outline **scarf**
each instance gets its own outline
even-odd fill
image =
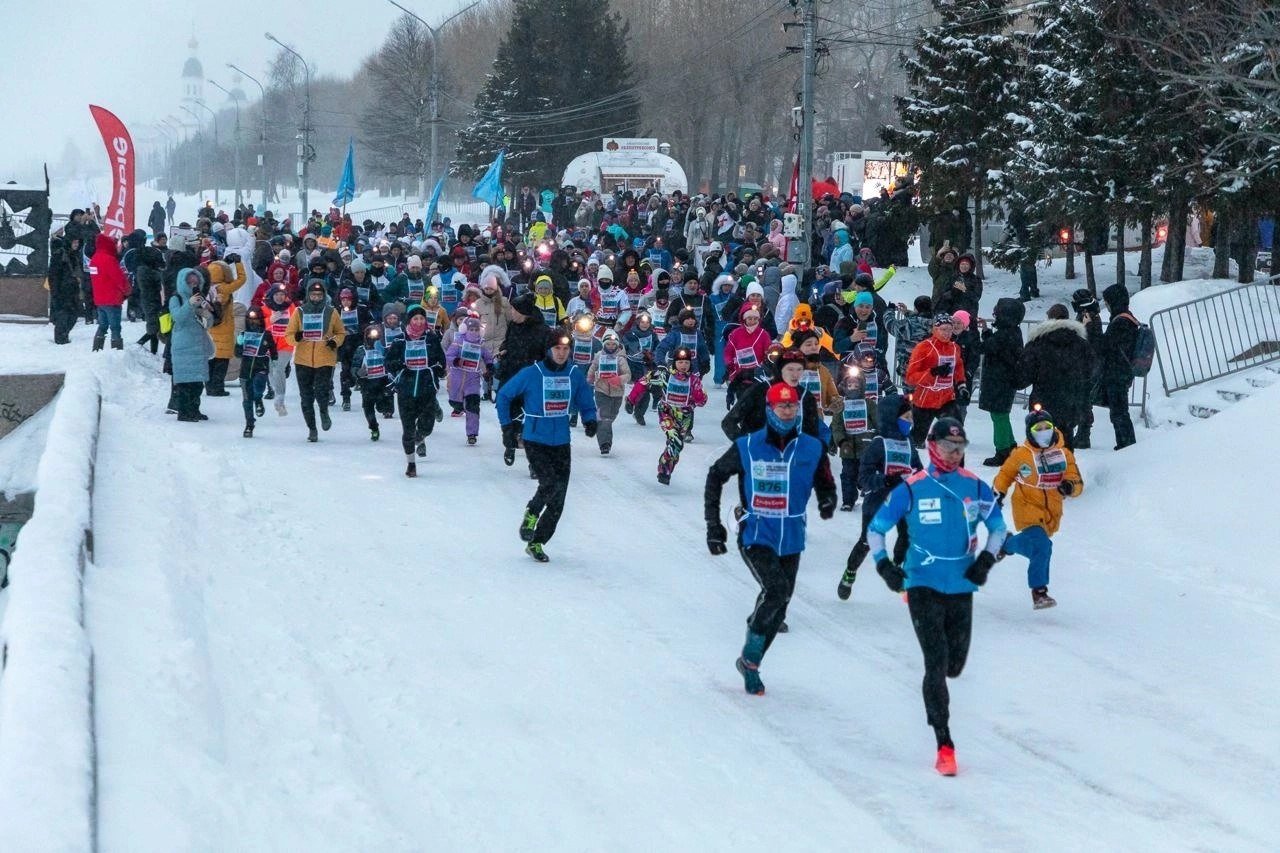
[[[953,472],[959,467],[958,463],[953,463],[945,460],[936,452],[936,443],[930,439],[927,443],[928,454],[931,462],[938,471],[945,473],[949,473]]]

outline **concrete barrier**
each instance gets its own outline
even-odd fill
[[[51,374],[5,375],[0,377],[0,438],[3,438],[51,401],[63,385],[63,374]]]

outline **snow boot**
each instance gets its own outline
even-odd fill
[[[955,750],[953,746],[945,745],[938,748],[935,766],[936,771],[941,775],[946,776],[953,777],[957,775],[958,769],[955,757]]]
[[[329,431],[331,429],[332,423],[330,416],[327,409],[321,409],[319,416],[321,428],[325,431]]]
[[[477,435],[470,435],[466,437],[468,446],[475,446],[477,443]]]
[[[336,404],[336,398],[334,392],[331,387],[328,393],[328,398],[327,405],[332,406]]]
[[[94,335],[92,343],[92,351],[96,352],[100,351],[104,348],[105,338],[105,334],[98,333]]]
[[[406,469],[405,476],[409,478],[417,478],[416,462],[412,461],[408,461]]]
[[[1011,454],[1012,448],[996,449],[993,456],[983,460],[982,465],[986,467],[1001,467]]]
[[[634,406],[629,400],[624,403],[624,410],[626,414],[630,415],[634,415]]]
[[[848,557],[845,570],[837,589],[838,597],[842,600],[846,600],[850,597],[852,585],[855,581],[858,569],[868,553],[870,549],[869,545],[860,542],[855,544]]]
[[[380,438],[380,432],[378,424],[376,422],[370,425],[370,440],[377,442]]]
[[[669,485],[671,481],[670,473],[658,472],[657,477],[658,482],[664,485]]]
[[[637,411],[634,414],[635,421],[642,427],[646,425],[644,416],[641,412]]]
[[[425,440],[419,440],[416,445],[415,449],[416,455],[420,458],[425,458],[426,452]]]
[[[435,419],[437,423],[442,423],[443,419],[443,411],[437,404],[435,415]],[[392,415],[387,415],[388,418],[392,417]]]
[[[1091,449],[1091,425],[1085,424],[1078,427],[1074,440],[1074,450]]]
[[[531,542],[526,547],[525,552],[537,561],[541,563],[545,563],[549,562],[549,558],[546,554],[541,543]]]
[[[1051,597],[1048,593],[1047,587],[1039,587],[1031,590],[1031,594],[1033,603],[1033,608],[1037,610],[1051,608],[1056,606],[1056,600]]]
[[[268,385],[265,392],[264,399],[269,400],[273,400],[275,397],[275,393],[273,388],[269,385]]]
[[[520,538],[524,541],[531,542],[535,533],[539,519],[538,515],[526,510],[519,531]]]
[[[315,443],[318,442],[318,434],[315,428],[313,427],[309,429],[307,441],[311,443]]]
[[[254,406],[255,412],[256,417],[263,417],[265,413],[265,406],[263,402],[259,400],[254,402]]]
[[[853,503],[846,502],[841,504],[840,509],[843,512],[850,512],[855,508]]]
[[[600,453],[605,456],[609,455],[611,448],[611,444],[605,443],[607,444],[600,445]]]
[[[785,620],[779,625],[777,633],[782,634],[789,633],[789,627]]]
[[[111,348],[115,350],[123,350],[123,338],[112,338],[111,343]]]
[[[247,425],[243,432],[243,437],[248,438],[253,437],[254,427],[253,425]]]
[[[274,407],[278,415],[282,417],[287,415],[287,411],[285,404],[282,400],[276,400]]]
[[[748,629],[744,646],[741,655],[736,662],[736,667],[744,680],[744,688],[747,693],[754,695],[764,695],[765,688],[759,674],[759,666],[765,650],[765,637]]]
[[[342,411],[347,412],[351,411],[351,402],[349,397],[343,397],[341,407]]]
[[[503,459],[504,463],[509,467],[514,465],[516,453],[515,448],[507,448],[504,450]]]

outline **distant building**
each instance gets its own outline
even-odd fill
[[[199,114],[199,106],[204,100],[203,90],[205,77],[202,64],[197,56],[198,42],[193,34],[188,43],[190,54],[183,66],[181,78],[181,96],[180,103],[195,113]],[[184,124],[196,121],[184,111],[180,112]]]

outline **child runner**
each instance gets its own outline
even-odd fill
[[[362,345],[358,347],[353,357],[353,365],[362,399],[362,409],[369,427],[371,441],[379,441],[380,431],[375,412],[380,411],[386,419],[392,416],[394,403],[394,391],[385,363],[385,348],[382,329],[376,325],[371,325],[364,332]]]
[[[603,333],[601,348],[596,354],[587,372],[587,382],[593,386],[599,424],[596,437],[601,455],[609,455],[613,442],[613,422],[617,417],[627,386],[631,379],[630,362],[622,350],[620,339],[616,331],[609,329]]]
[[[261,417],[265,412],[263,396],[268,385],[272,362],[277,358],[274,336],[265,328],[261,308],[251,308],[246,312],[244,331],[237,336],[234,353],[241,359],[239,374],[242,392],[245,421],[244,438],[252,437],[255,424],[255,415]]]
[[[446,352],[446,360],[449,366],[449,384],[451,389],[457,387],[465,411],[467,443],[473,446],[477,441],[479,425],[480,400],[484,376],[492,376],[494,355],[484,343],[482,323],[478,315],[472,314],[464,318],[462,328],[454,337]]]

